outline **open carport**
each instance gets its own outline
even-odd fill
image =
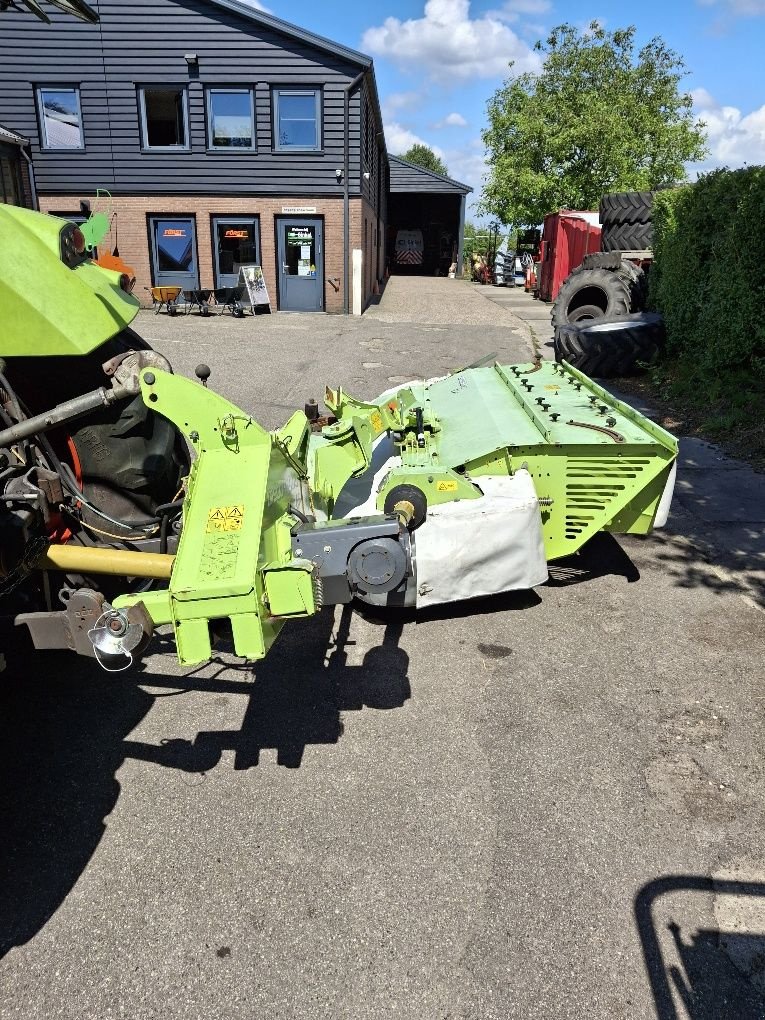
[[[392,274],[401,273],[412,275],[447,275],[452,264],[456,263],[458,276],[461,272],[466,197],[472,190],[469,186],[394,156],[390,156],[390,185],[386,255],[389,270]],[[397,257],[396,245],[397,237],[410,239],[414,242],[406,253]],[[420,245],[417,232],[421,232],[422,240]]]

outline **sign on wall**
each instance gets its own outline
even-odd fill
[[[317,207],[313,206],[282,206],[282,214],[295,215],[300,215],[315,214],[317,211]]]

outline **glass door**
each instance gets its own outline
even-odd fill
[[[278,219],[278,263],[280,286],[280,309],[286,311],[322,311],[324,306],[323,277],[323,221],[318,219]]]
[[[227,287],[234,286],[238,283],[240,265],[260,264],[258,220],[253,217],[238,218],[228,217],[213,217],[213,241],[215,257],[215,287]]]
[[[150,217],[150,231],[152,242],[152,254],[155,286],[179,286],[186,290],[195,289],[199,287],[196,248],[195,225],[194,219],[189,217],[179,218]]]

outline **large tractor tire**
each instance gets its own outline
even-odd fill
[[[552,324],[557,327],[566,324],[601,318],[611,318],[628,314],[633,310],[633,288],[631,282],[618,273],[605,269],[575,271],[570,275],[561,288],[552,308]]]
[[[601,224],[612,226],[624,224],[650,223],[652,218],[653,202],[653,192],[649,191],[614,193],[603,196],[600,203],[600,220]]]
[[[654,232],[652,223],[624,223],[622,224],[604,224],[601,235],[601,248],[603,252],[624,251],[633,251],[650,249],[653,244]]]
[[[560,326],[555,330],[554,349],[556,361],[565,361],[590,377],[609,378],[629,375],[639,371],[641,364],[650,364],[654,362],[666,336],[662,316],[652,313],[637,313],[612,321],[606,321]]]

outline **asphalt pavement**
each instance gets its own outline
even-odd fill
[[[765,734],[765,618],[741,557],[737,575],[713,551],[721,546],[713,511],[735,488],[722,483],[704,489],[704,506],[683,499],[669,529],[646,538],[598,536],[579,556],[553,566],[549,583],[536,589],[415,615],[362,614],[339,608],[287,627],[267,659],[251,667],[226,655],[196,671],[177,667],[170,642],[156,642],[137,674],[107,675],[90,663],[62,656],[36,659],[22,680],[0,679],[0,879],[0,1018],[345,1020],[567,1020],[764,1018],[765,888],[763,738]],[[531,360],[527,325],[464,281],[392,279],[380,302],[359,320],[300,314],[208,319],[140,314],[136,328],[188,375],[201,360],[212,367],[210,385],[274,428],[327,383],[367,398],[410,378],[438,375],[494,352],[502,362]],[[747,493],[764,505],[762,475]],[[763,553],[752,523],[752,564]],[[690,534],[703,523],[708,546]]]

